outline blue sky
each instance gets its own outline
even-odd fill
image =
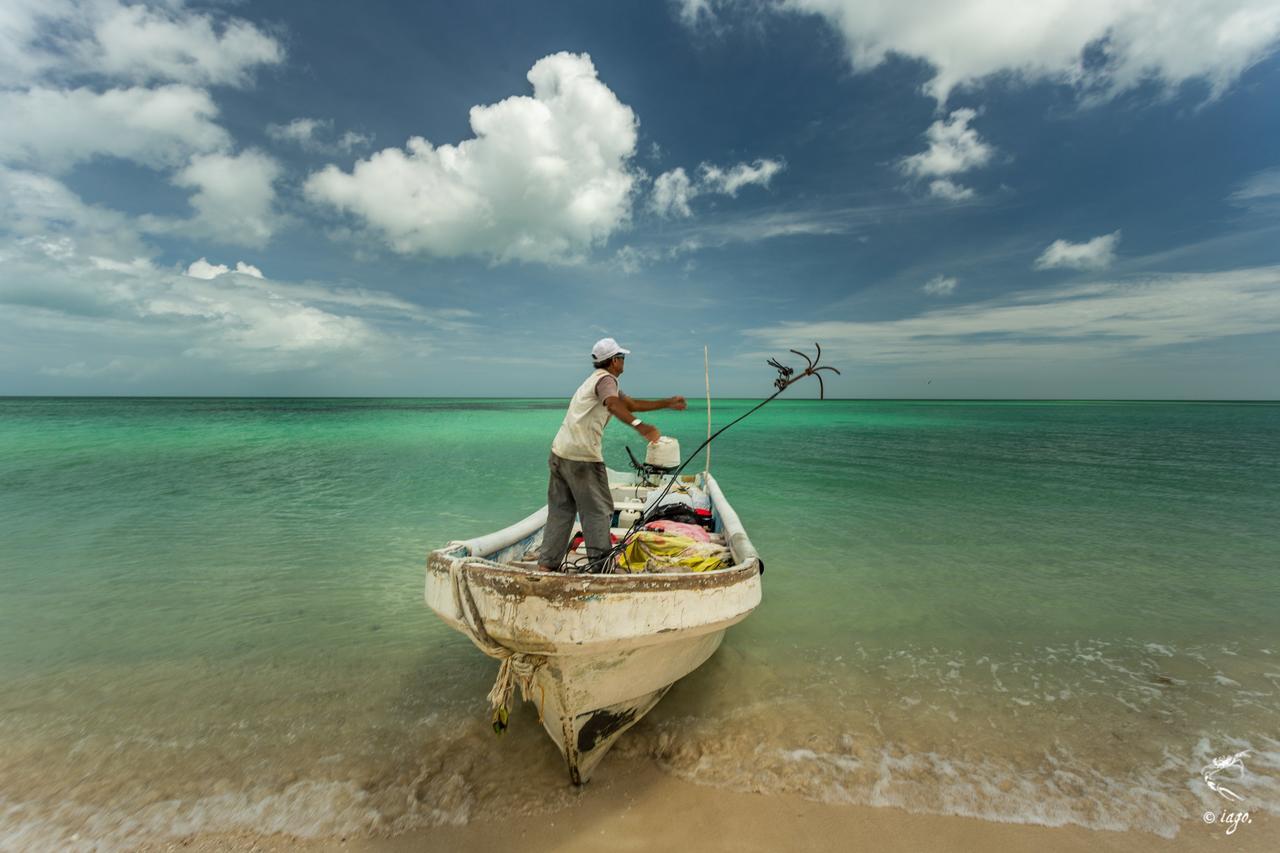
[[[581,380],[592,341],[610,334],[634,351],[624,383],[631,394],[702,393],[702,346],[711,347],[714,392],[762,397],[773,379],[763,359],[819,341],[843,374],[827,386],[834,397],[1280,398],[1280,7],[1270,0],[1019,3],[852,0],[689,0],[666,3],[224,3],[16,0],[0,19],[0,394],[383,395],[564,396]]]

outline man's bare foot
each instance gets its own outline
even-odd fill
[[[559,571],[558,567],[543,565],[539,565],[537,570],[544,572],[557,572]]]

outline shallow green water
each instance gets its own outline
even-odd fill
[[[712,467],[766,561],[764,606],[730,633],[722,651],[622,740],[617,752],[709,784],[987,817],[1173,832],[1213,799],[1198,777],[1208,755],[1249,748],[1247,796],[1257,808],[1280,809],[1280,572],[1280,404],[795,401],[780,399],[728,432],[715,443]],[[479,809],[536,807],[502,793],[511,774],[559,790],[559,759],[530,716],[500,745],[484,736],[484,698],[495,667],[421,604],[422,568],[429,548],[504,526],[543,502],[547,447],[564,410],[562,400],[453,400],[0,399],[0,674],[9,687],[0,701],[0,841],[53,848],[247,826],[317,835],[405,828],[466,819]],[[706,433],[697,404],[686,413],[656,413],[652,419],[692,450]],[[622,469],[631,430],[606,430],[606,459]],[[751,402],[718,401],[714,420],[725,424]]]

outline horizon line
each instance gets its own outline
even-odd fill
[[[49,400],[563,400],[567,396],[453,395],[206,395],[114,395],[0,394],[0,400],[44,399]],[[824,398],[799,397],[790,399],[796,402],[1022,402],[1187,403],[1278,403],[1280,398],[1202,398],[1048,397],[836,397]],[[713,402],[717,400],[756,401],[765,398],[757,397],[724,396],[710,398]],[[706,401],[706,397],[686,396],[687,400]]]

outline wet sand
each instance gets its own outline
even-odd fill
[[[165,851],[356,851],[360,853],[408,853],[412,851],[457,851],[475,853],[504,849],[573,853],[604,850],[627,851],[724,850],[736,851],[819,851],[867,849],[879,851],[986,851],[995,850],[1139,853],[1165,851],[1272,851],[1280,848],[1280,822],[1274,815],[1254,814],[1230,836],[1220,825],[1209,826],[1199,821],[1185,821],[1175,838],[1167,839],[1149,833],[1098,831],[1075,826],[1053,827],[992,822],[972,818],[913,814],[897,809],[815,803],[792,795],[737,793],[693,784],[665,774],[650,762],[618,762],[612,772],[583,788],[569,806],[513,819],[488,819],[479,814],[465,825],[439,827],[392,837],[312,841],[290,836],[246,833],[203,835],[144,846],[146,853]]]

